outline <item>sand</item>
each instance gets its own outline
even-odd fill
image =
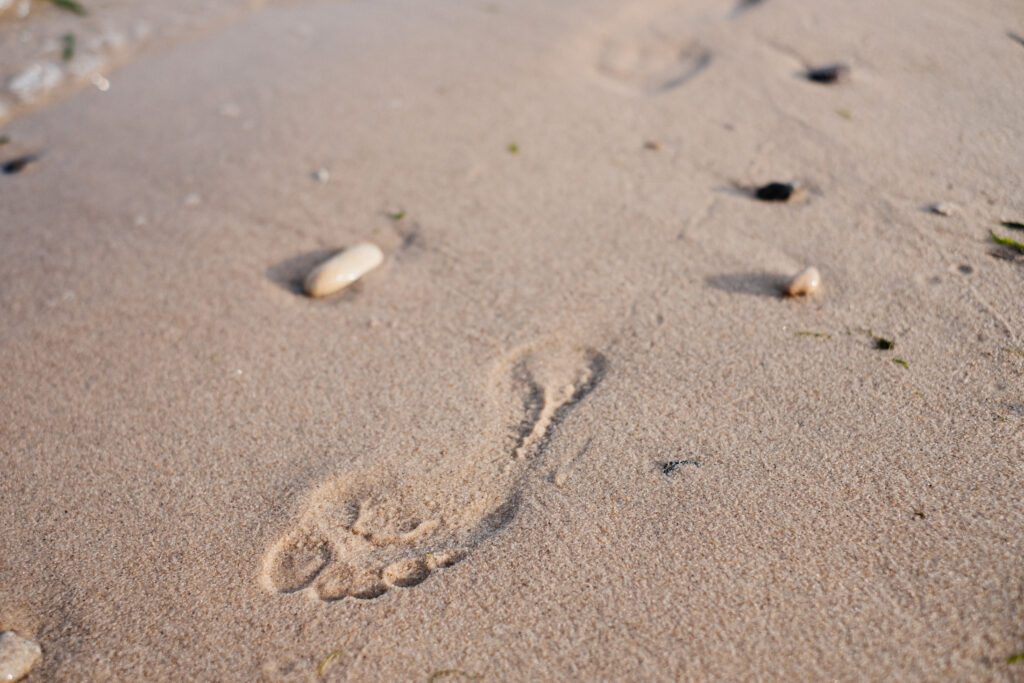
[[[1006,659],[1024,650],[1024,306],[1024,263],[987,234],[1022,238],[998,221],[1024,218],[1024,46],[1024,16],[1015,0],[718,2],[368,0],[267,7],[232,24],[143,54],[110,75],[109,91],[87,88],[7,123],[0,161],[39,153],[21,173],[0,176],[0,627],[39,642],[44,655],[27,680],[422,680],[553,680],[804,679],[1014,680],[1024,669]],[[312,301],[298,290],[306,271],[336,250],[365,240],[383,248],[386,262],[340,296]],[[808,264],[821,271],[822,287],[812,297],[782,298],[779,287]],[[761,203],[745,187],[799,180],[803,201]],[[802,77],[809,66],[847,62],[850,80],[826,86]],[[928,211],[944,200],[961,207],[952,217]]]

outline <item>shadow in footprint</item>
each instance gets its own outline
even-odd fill
[[[503,504],[483,519],[477,530],[485,537],[493,535],[507,526],[514,520],[519,510],[521,502],[519,492],[514,492],[512,496]]]
[[[786,276],[774,273],[755,272],[748,272],[744,273],[731,273],[712,276],[706,278],[707,284],[716,289],[731,293],[755,295],[775,298],[780,296],[787,281]]]
[[[305,297],[303,286],[305,277],[313,268],[340,251],[333,249],[317,249],[284,260],[268,268],[266,272],[266,278],[282,289],[297,296]],[[357,282],[345,289],[341,294],[330,297],[332,299],[345,298],[359,291],[361,284]]]
[[[739,0],[735,5],[731,13],[730,18],[733,19],[753,8],[764,4],[765,0]]]
[[[650,90],[651,94],[658,94],[668,92],[684,85],[702,72],[711,64],[712,56],[710,52],[705,51],[698,54],[689,61],[681,61],[678,74],[657,85]]]

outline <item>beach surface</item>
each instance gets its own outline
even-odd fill
[[[0,627],[39,644],[43,655],[25,680],[1016,680],[1024,670],[1024,446],[1024,254],[991,238],[1024,239],[1024,68],[1024,15],[1017,0],[693,1],[362,0],[248,4],[102,70],[109,88],[87,87],[11,113],[0,163],[22,160],[0,180]],[[341,294],[315,301],[300,291],[306,273],[337,250],[368,240],[384,250],[384,263]],[[804,298],[780,295],[787,278],[813,264],[822,287]],[[758,201],[752,190],[773,181],[800,185],[792,202]],[[808,68],[847,63],[850,77],[828,84],[807,79]]]

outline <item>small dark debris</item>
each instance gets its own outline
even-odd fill
[[[925,519],[926,515],[924,511],[922,510],[914,510],[913,514],[916,519]]]
[[[1007,36],[1011,39],[1020,44],[1024,47],[1024,37],[1021,36],[1011,31],[1007,31]]]
[[[879,350],[892,350],[895,346],[895,342],[896,341],[880,337],[875,337],[875,348]]]
[[[0,146],[8,144],[10,141],[10,137],[6,135],[2,135],[1,137],[0,135]]]
[[[1001,225],[1006,228],[1018,230],[1024,230],[1024,223],[1016,221],[1005,220],[1001,221]]]
[[[26,155],[6,162],[0,167],[0,171],[4,174],[10,175],[19,173],[25,169],[29,164],[34,162],[38,159],[38,155]]]
[[[661,463],[662,472],[667,475],[684,466],[690,466],[699,467],[699,462],[695,460],[675,460]]]
[[[643,147],[648,150],[657,151],[662,149],[662,145],[659,141],[655,140],[649,140],[645,141]]]
[[[87,12],[86,8],[76,0],[50,0],[51,4],[58,8],[71,12],[80,16],[85,16]]]
[[[759,188],[755,192],[755,197],[760,200],[765,201],[788,201],[792,196],[796,188],[793,183],[788,183],[772,182]]]
[[[968,264],[961,264],[958,268],[959,272],[965,275],[971,275],[974,271],[973,267]]]
[[[402,242],[399,249],[403,251],[417,247],[422,247],[424,244],[424,240],[418,225],[404,234],[402,238]]]
[[[850,67],[844,64],[834,64],[826,66],[810,69],[806,74],[807,79],[817,83],[830,84],[844,81],[848,79],[850,75]]]
[[[63,46],[62,51],[62,57],[63,61],[70,61],[74,57],[76,46],[76,39],[75,34],[70,32],[62,35],[62,42]]]

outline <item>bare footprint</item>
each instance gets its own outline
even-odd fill
[[[672,91],[684,85],[701,73],[712,63],[712,53],[697,42],[683,39],[676,39],[649,30],[638,37],[630,39],[608,39],[600,50],[596,67],[597,73],[613,88],[626,93],[650,96]]]
[[[506,426],[504,433],[483,446],[481,455],[462,456],[423,478],[403,482],[372,472],[344,474],[322,483],[311,495],[297,524],[271,545],[265,555],[260,579],[269,590],[282,593],[307,592],[325,602],[344,598],[373,599],[393,588],[407,588],[423,583],[434,571],[451,566],[512,521],[518,509],[524,474],[544,451],[568,412],[596,388],[607,370],[607,360],[597,351],[554,341],[521,347],[499,360],[490,381],[496,419]],[[464,486],[454,493],[450,472],[470,466],[480,486]]]

